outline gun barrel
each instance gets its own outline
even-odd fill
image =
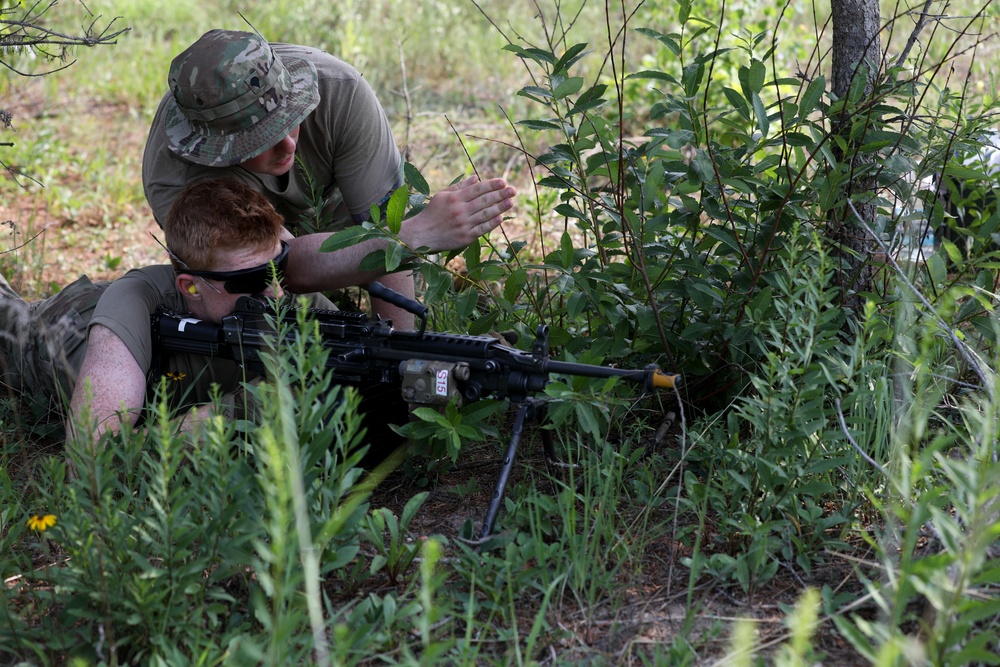
[[[647,390],[664,388],[671,389],[680,385],[681,375],[664,373],[659,367],[654,364],[640,370],[632,369],[625,369],[551,360],[546,362],[544,369],[546,372],[600,378],[619,377],[626,381],[645,384]]]

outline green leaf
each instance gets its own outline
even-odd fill
[[[889,146],[892,146],[895,142],[891,140],[886,140],[884,139],[865,143],[858,148],[858,154],[866,153],[877,152]]]
[[[408,195],[406,186],[401,186],[393,192],[386,206],[386,222],[393,235],[398,235],[400,231],[402,222],[408,201]]]
[[[512,272],[508,277],[504,285],[504,296],[509,302],[514,303],[527,282],[527,274],[526,269],[521,268]]]
[[[944,239],[941,244],[942,248],[944,249],[952,263],[957,264],[961,264],[962,260],[961,252],[956,244],[952,241],[948,239]],[[943,282],[943,276],[938,279]]]
[[[715,198],[707,197],[702,202],[705,212],[715,220],[726,221],[730,220],[731,212],[725,209],[721,200],[716,200]]]
[[[707,312],[713,312],[722,307],[722,300],[721,296],[715,288],[703,282],[698,282],[692,281],[687,283],[686,290],[691,299],[701,308]]]
[[[563,99],[578,92],[582,87],[584,81],[582,77],[570,77],[559,83],[555,88],[553,96],[556,100]]]
[[[774,307],[774,300],[772,297],[773,290],[771,286],[764,287],[746,307],[752,319],[759,321],[763,320]]]
[[[566,178],[555,176],[548,177],[544,177],[537,182],[540,187],[547,187],[556,189],[560,189],[560,190],[572,185],[572,181]]]
[[[762,90],[766,73],[766,69],[763,63],[756,59],[752,59],[749,67],[745,66],[740,66],[738,76],[743,92],[745,99],[751,99],[753,94],[758,93]]]
[[[944,283],[947,273],[947,267],[945,262],[942,258],[942,253],[933,253],[926,261],[925,266],[933,282],[939,285]],[[954,262],[960,261],[960,254],[954,244],[946,240],[942,245]]]
[[[552,92],[545,88],[537,86],[526,86],[518,91],[517,95],[526,97],[544,104],[548,104],[552,98]]]
[[[650,70],[641,70],[628,75],[625,79],[644,79],[661,80],[676,85],[678,83],[675,77],[669,74],[660,71]]]
[[[504,401],[500,401],[493,399],[484,399],[472,403],[463,407],[461,411],[463,419],[466,423],[477,424],[497,413],[501,411],[505,405]]]
[[[410,499],[406,504],[401,514],[400,523],[404,530],[408,527],[416,513],[427,498],[430,493],[425,491],[417,494]]]
[[[470,276],[474,276],[481,263],[481,252],[482,248],[480,238],[477,237],[463,252],[463,256],[466,264],[466,269]]]
[[[840,199],[840,190],[836,183],[835,179],[822,176],[818,176],[814,183],[814,188],[817,193],[817,200],[820,207],[821,211],[825,212],[833,209],[838,203]]]
[[[960,180],[973,179],[979,179],[983,177],[982,171],[961,165],[960,163],[950,161],[944,168],[944,174]]]
[[[679,56],[681,52],[681,48],[679,42],[675,39],[675,35],[669,35],[647,28],[637,28],[636,32],[646,36],[657,40],[669,49],[675,56]]]
[[[501,313],[500,309],[494,309],[489,311],[484,315],[470,322],[468,326],[468,333],[472,335],[482,335],[494,329]]]
[[[430,195],[429,185],[415,166],[408,162],[404,163],[404,174],[406,182],[416,191],[426,196]]]
[[[519,120],[516,124],[536,130],[562,130],[562,125],[556,122],[544,120]]]
[[[575,291],[570,294],[567,304],[566,303],[567,315],[573,320],[575,320],[581,316],[584,310],[590,302],[586,295],[583,292]]]
[[[855,72],[850,82],[847,101],[851,106],[857,105],[864,95],[868,84],[868,68],[862,64]]]
[[[869,622],[862,618],[833,615],[833,621],[837,628],[847,641],[864,657],[872,663],[878,663],[878,651],[872,642],[859,626],[868,630]]]
[[[320,252],[332,252],[355,245],[364,241],[373,236],[371,229],[367,228],[363,225],[356,225],[347,228],[330,236],[320,245]]]
[[[1000,559],[993,559],[984,565],[982,570],[975,575],[972,580],[975,585],[979,585],[1000,584]],[[1000,524],[994,523],[989,529],[987,534],[996,537],[1000,536]],[[995,603],[1000,604],[1000,599]]]
[[[990,646],[990,642],[996,639],[995,632],[988,632],[974,633],[970,636],[963,637],[964,643],[959,652],[948,654],[949,664],[960,665],[1000,665],[1000,658],[994,648]]]
[[[696,183],[705,183],[714,181],[715,177],[715,167],[710,157],[703,150],[698,150],[690,163],[689,167],[691,175],[691,180]]]
[[[753,92],[751,99],[755,114],[757,118],[757,124],[763,138],[768,137],[769,126],[769,122],[766,110],[757,92]]]
[[[580,59],[590,52],[584,52],[587,46],[587,43],[579,43],[569,48],[555,64],[553,67],[553,74],[560,73],[567,70]]]
[[[825,77],[819,76],[812,81],[806,89],[799,102],[799,113],[800,119],[805,119],[814,109],[825,91],[826,87]]]
[[[663,190],[663,185],[665,173],[665,168],[662,160],[657,160],[648,168],[642,188],[643,196],[646,202],[646,207],[649,208]]]
[[[730,103],[743,118],[748,121],[750,120],[750,109],[745,99],[740,95],[738,91],[728,87],[723,88],[724,94]]]
[[[384,555],[378,554],[373,557],[369,567],[370,573],[377,574],[388,562],[388,560]],[[395,600],[390,597],[392,596],[387,596],[387,600],[392,599],[394,605]]]
[[[385,257],[385,269],[387,273],[395,272],[402,263],[404,255],[404,248],[399,242],[390,242],[386,248]]]
[[[560,259],[562,268],[570,269],[574,264],[574,247],[571,236],[564,230],[560,240]]]
[[[412,410],[411,415],[424,422],[433,423],[450,429],[450,424],[447,420],[444,415],[440,414],[436,409],[428,407],[419,407]]]
[[[663,137],[670,148],[679,149],[685,145],[694,141],[695,137],[694,131],[686,130],[662,128],[654,128],[647,131],[646,135],[652,137]]]
[[[742,251],[736,239],[729,230],[717,224],[708,224],[703,227],[706,234],[719,241],[727,247],[739,253]]]
[[[503,47],[503,50],[509,51],[514,53],[520,57],[532,60],[541,64],[546,63],[551,64],[555,63],[555,59],[553,53],[536,48],[524,48],[514,44],[508,44]]]
[[[699,341],[708,339],[715,331],[715,327],[708,323],[702,322],[692,322],[681,332],[680,336],[683,340],[692,341]]]
[[[603,97],[604,93],[607,89],[607,84],[596,84],[579,96],[569,114],[573,115],[605,105],[606,101]],[[583,142],[578,142],[578,148],[583,149],[580,145]]]
[[[561,216],[586,221],[590,220],[589,216],[578,210],[569,204],[564,203],[555,207],[555,212]]]
[[[469,287],[458,294],[454,301],[457,317],[461,320],[466,320],[470,318],[478,305],[480,295],[478,290],[473,287]]]
[[[693,97],[697,93],[703,78],[705,70],[704,64],[698,61],[686,65],[683,69],[682,80],[686,97]]]
[[[678,4],[678,19],[680,24],[683,25],[687,23],[690,16],[691,8],[691,0],[681,0]]]
[[[366,255],[359,264],[359,269],[363,271],[373,271],[384,272],[387,261],[386,256],[387,252],[383,249],[379,249]]]
[[[552,324],[549,330],[549,342],[552,347],[561,347],[566,345],[575,338],[575,337],[562,327]]]
[[[561,162],[575,162],[576,156],[573,151],[572,147],[566,144],[557,144],[550,147],[549,150],[538,156],[537,161],[538,164],[555,165]]]
[[[435,264],[428,262],[424,262],[420,264],[420,272],[426,286],[423,293],[423,299],[426,304],[435,304],[443,301],[453,288],[454,284],[454,280],[452,275]]]
[[[600,428],[599,423],[594,414],[594,409],[591,405],[580,402],[574,404],[575,412],[582,429],[587,433],[591,434],[596,437],[600,437]]]
[[[785,134],[785,140],[789,146],[800,147],[811,147],[815,145],[815,143],[809,135],[799,132],[789,132]]]

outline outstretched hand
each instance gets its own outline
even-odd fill
[[[461,182],[443,189],[432,197],[424,210],[405,222],[400,233],[401,240],[413,249],[425,247],[435,252],[464,248],[480,236],[487,234],[501,224],[504,213],[512,208],[516,190],[500,177],[481,182],[476,175]]]

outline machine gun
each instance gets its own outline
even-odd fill
[[[492,531],[527,419],[541,418],[544,405],[533,396],[543,391],[553,375],[569,375],[603,378],[618,377],[642,385],[645,391],[677,387],[681,377],[664,373],[655,364],[638,371],[554,360],[550,358],[547,325],[540,325],[530,352],[514,348],[493,337],[427,332],[427,307],[374,282],[369,288],[370,294],[415,314],[421,324],[417,331],[395,330],[389,321],[372,318],[362,313],[309,309],[309,318],[317,323],[322,344],[330,351],[326,365],[337,382],[354,386],[387,385],[400,387],[401,396],[407,403],[424,406],[442,406],[455,399],[461,405],[485,398],[508,399],[518,407],[508,448],[483,525],[481,536],[484,540]],[[160,354],[193,353],[231,360],[252,373],[264,373],[263,354],[275,348],[277,331],[294,331],[297,309],[284,309],[277,313],[265,302],[255,297],[240,297],[234,312],[217,325],[159,308],[152,318],[153,340]],[[543,431],[543,441],[548,455],[553,451],[548,431]]]

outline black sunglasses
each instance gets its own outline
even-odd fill
[[[281,241],[281,250],[276,258],[256,267],[231,271],[209,271],[185,269],[184,273],[197,277],[223,282],[223,287],[229,294],[258,294],[264,292],[268,286],[277,281],[284,275],[287,264],[290,247],[285,241]]]

